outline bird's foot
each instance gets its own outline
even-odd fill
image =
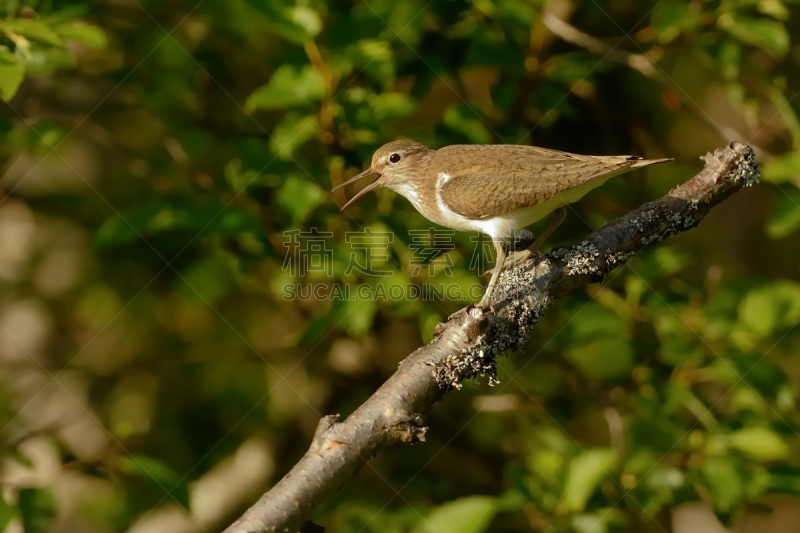
[[[492,306],[491,302],[489,298],[491,292],[487,289],[482,298],[479,302],[474,305],[474,307],[481,309],[485,311],[492,311]]]
[[[534,257],[539,257],[543,259],[544,255],[541,251],[528,248],[523,250],[512,252],[506,257],[503,268],[506,269],[517,266]]]
[[[494,311],[491,301],[486,297],[490,295],[488,291],[483,296],[480,302],[463,307],[448,317],[447,318],[448,322],[459,317],[465,313],[470,313],[471,311],[479,309],[482,313],[493,313]]]
[[[487,289],[484,295],[480,301],[472,306],[469,306],[468,311],[474,311],[482,313],[495,313],[494,302],[492,302],[491,297],[495,291]]]
[[[447,322],[449,322],[460,317],[461,316],[465,313],[466,313],[468,309],[473,306],[470,305],[460,309],[457,311],[449,315],[447,319]]]
[[[447,322],[449,322],[460,317],[466,313],[473,315],[473,317],[478,318],[480,314],[494,312],[494,310],[489,302],[484,302],[484,298],[481,301],[475,304],[471,304],[463,308],[462,308],[448,316]]]

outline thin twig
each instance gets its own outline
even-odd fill
[[[704,122],[724,139],[728,141],[748,142],[762,162],[773,158],[773,155],[744,138],[736,129],[722,125],[713,119],[691,98],[682,98],[679,93],[680,89],[671,78],[655,66],[655,62],[646,52],[640,53],[632,53],[614,48],[594,37],[583,32],[551,13],[545,12],[542,16],[542,22],[553,33],[563,40],[581,47],[592,53],[603,56],[610,60],[627,66],[638,72],[648,79],[656,82],[665,87],[679,90],[674,92],[676,98],[689,108],[695,116]]]

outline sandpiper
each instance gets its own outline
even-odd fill
[[[373,174],[379,174],[379,178],[358,192],[343,206],[343,210],[366,193],[378,187],[387,187],[407,198],[422,215],[434,223],[456,230],[484,233],[491,238],[497,251],[497,260],[488,286],[477,307],[488,308],[500,273],[506,263],[506,249],[521,230],[555,211],[558,215],[524,252],[515,254],[513,262],[521,261],[536,252],[544,240],[565,218],[564,205],[576,201],[611,177],[635,168],[672,161],[668,159],[647,160],[637,156],[584,156],[543,148],[521,145],[450,145],[434,151],[420,143],[408,140],[396,140],[381,146],[374,154],[369,168],[334,188],[338,188]]]

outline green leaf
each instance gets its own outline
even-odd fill
[[[159,459],[141,454],[131,454],[120,458],[118,465],[120,471],[132,476],[136,476],[154,483],[158,488],[159,493],[169,492],[171,496],[175,498],[180,505],[188,508],[188,484],[183,480],[181,475],[176,472]]]
[[[0,45],[0,98],[7,102],[11,100],[16,93],[24,77],[25,69],[19,57],[12,52],[7,47]]]
[[[17,514],[16,509],[12,506],[7,503],[1,492],[0,494],[0,531],[5,531],[6,527],[9,523]]]
[[[790,327],[800,320],[800,284],[787,280],[781,280],[765,286],[749,291],[741,301],[739,308],[739,320],[741,324],[758,336],[765,338],[778,328]]]
[[[322,26],[322,20],[317,12],[308,6],[294,6],[285,11],[288,19],[304,32],[306,36],[305,40],[309,40],[316,36],[321,32]]]
[[[374,317],[376,310],[376,302],[371,299],[364,299],[356,298],[345,301],[344,305],[334,318],[335,323],[341,324],[343,328],[353,337],[361,337],[368,333],[372,327]],[[354,286],[350,288],[355,293],[357,287]]]
[[[493,4],[497,11],[498,15],[508,23],[514,23],[528,31],[531,25],[538,12],[532,3],[516,0],[499,0]]]
[[[666,44],[674,40],[682,33],[693,31],[700,24],[700,11],[692,7],[689,3],[677,0],[665,1],[658,4],[652,15],[652,26],[656,33],[657,39],[661,44]]]
[[[277,125],[273,131],[270,141],[270,147],[273,153],[279,158],[285,160],[290,160],[295,150],[316,136],[319,126],[318,118],[314,115],[302,115],[293,113],[286,116],[282,122]]]
[[[766,181],[774,183],[781,183],[800,180],[800,153],[796,152],[788,152],[788,153],[777,156],[771,160],[762,167],[762,176]]]
[[[742,48],[740,44],[731,39],[726,38],[721,42],[718,50],[716,56],[717,65],[726,79],[732,81],[738,78],[742,56]],[[732,83],[728,85],[728,90],[739,90],[741,85]],[[740,101],[742,98],[734,98],[735,101]]]
[[[564,384],[567,371],[557,364],[538,360],[532,362],[529,366],[531,371],[527,378],[527,389],[533,394],[541,395],[545,397],[550,397],[557,394]]]
[[[50,529],[56,514],[56,503],[54,494],[49,488],[25,488],[20,491],[19,496],[19,508],[25,533],[44,533]]]
[[[766,226],[766,234],[772,239],[782,239],[796,232],[800,227],[800,190],[793,187],[784,187],[778,199],[778,202],[770,216]]]
[[[784,24],[778,21],[760,18],[746,17],[738,17],[734,19],[727,18],[721,19],[720,24],[728,33],[741,42],[754,46],[777,58],[784,57],[789,48],[790,42],[789,35]]]
[[[549,59],[546,64],[545,73],[548,80],[558,81],[566,83],[571,83],[580,80],[586,80],[591,81],[591,76],[608,70],[611,64],[593,54],[581,51],[577,51],[556,55]]]
[[[605,338],[601,337],[581,345],[568,348],[566,354],[568,359],[582,373],[588,378],[602,380],[619,378],[628,374],[634,362],[634,354],[628,340],[622,337]]]
[[[477,25],[469,33],[468,50],[465,64],[469,66],[487,65],[505,72],[518,74],[524,72],[525,54],[525,49],[512,40],[500,37],[487,25]],[[507,88],[508,92],[495,94],[495,100],[505,100],[505,96],[515,92],[511,84],[496,84],[495,89]]]
[[[621,515],[620,511],[613,508],[600,509],[594,513],[579,514],[572,517],[571,523],[574,533],[609,533],[609,531],[620,531],[618,527],[613,528],[610,526],[624,524],[624,519]],[[643,509],[644,513],[648,511]]]
[[[386,92],[373,95],[369,98],[369,103],[375,118],[378,122],[383,123],[408,117],[415,111],[415,103],[412,98],[405,94],[397,92]]]
[[[724,513],[730,512],[741,500],[743,493],[743,486],[741,477],[731,461],[727,459],[718,457],[711,457],[706,460],[701,469],[704,478],[707,486],[713,497],[715,509]]]
[[[250,185],[256,182],[260,175],[259,172],[253,169],[244,169],[240,159],[233,159],[224,167],[224,177],[233,190],[238,193],[244,190]]]
[[[205,258],[190,265],[183,270],[182,275],[177,281],[180,292],[189,299],[214,304],[227,294],[234,283],[235,266],[232,262],[230,257],[218,254],[209,258]]]
[[[594,448],[580,454],[571,461],[568,472],[564,490],[561,499],[561,505],[567,510],[573,512],[583,511],[588,501],[601,481],[609,474],[609,470],[613,468],[616,461],[616,453],[613,449],[605,448]]]
[[[736,387],[730,394],[730,401],[729,408],[732,413],[738,413],[748,411],[757,414],[765,414],[769,406],[757,391],[748,386]]]
[[[323,78],[316,68],[310,65],[299,67],[291,65],[283,65],[277,69],[266,84],[253,92],[246,102],[246,109],[251,112],[258,109],[280,109],[309,104],[320,100],[324,94],[325,88]]]
[[[656,317],[653,322],[660,343],[659,359],[670,366],[677,366],[692,361],[701,361],[703,357],[703,348],[700,339],[688,329],[680,315],[667,312]]]
[[[692,264],[693,261],[691,255],[687,254],[669,246],[662,246],[653,251],[652,258],[653,262],[662,276],[672,276],[688,265]]]
[[[374,129],[378,125],[411,116],[416,108],[415,101],[406,94],[395,92],[385,92],[377,94],[363,87],[354,87],[345,91],[342,99],[348,114],[353,116],[352,123],[354,127],[361,126],[365,127],[362,131],[367,132],[374,137]],[[358,141],[362,140],[360,135],[353,135]],[[370,144],[374,142],[374,138],[371,141],[364,142],[363,144]]]
[[[685,482],[685,478],[684,474],[680,469],[673,466],[665,465],[657,462],[647,474],[645,482],[645,486],[656,490],[666,489],[670,490],[674,490],[683,486]]]
[[[12,32],[33,41],[41,42],[53,46],[62,46],[63,42],[60,36],[47,24],[41,20],[33,19],[18,19],[16,20],[6,21],[0,22],[0,31],[8,33]]]
[[[465,136],[470,142],[480,144],[486,144],[492,141],[492,135],[486,126],[479,113],[468,105],[461,104],[449,108],[445,113],[443,120],[446,125]]]
[[[322,28],[322,21],[318,12],[307,6],[281,6],[274,0],[249,0],[248,4],[265,15],[264,20],[277,34],[288,40],[297,44],[302,44],[312,39],[319,34]]]
[[[586,341],[590,341],[602,336],[612,336],[616,337],[625,335],[626,330],[626,326],[618,314],[611,310],[596,303],[589,303],[582,309],[580,314],[581,320],[572,320],[565,329],[563,336],[566,346],[577,344]]]
[[[327,195],[325,191],[318,185],[310,181],[310,178],[304,178],[296,176],[289,176],[284,183],[278,193],[278,204],[289,212],[292,217],[292,226],[296,226],[305,220],[306,216],[314,209],[326,201]]]
[[[779,82],[774,85],[766,84],[763,87],[764,94],[769,100],[774,108],[778,110],[776,117],[771,120],[778,118],[782,123],[782,125],[792,137],[793,145],[795,152],[800,148],[800,118],[791,104],[793,97],[787,96],[785,88],[781,88]]]
[[[107,37],[103,30],[99,27],[81,22],[72,22],[72,23],[61,25],[55,28],[56,31],[63,39],[77,42],[95,49],[103,49],[107,47]]]
[[[529,470],[538,477],[545,483],[552,486],[559,486],[558,482],[563,478],[564,464],[564,457],[556,451],[542,447],[531,452],[526,463]]]
[[[414,530],[415,533],[481,533],[486,531],[497,511],[497,499],[486,496],[471,496],[452,501],[441,505],[434,509],[426,518],[421,520]]]
[[[770,474],[766,467],[759,465],[749,465],[746,472],[743,473],[744,483],[744,495],[748,500],[752,500],[766,493],[770,489],[771,481]]]
[[[195,234],[201,232],[218,235],[224,239],[238,237],[244,234],[262,235],[261,226],[247,211],[232,207],[226,207],[215,200],[206,202],[193,206],[173,206],[161,199],[141,204],[135,208],[109,218],[101,226],[95,235],[95,246],[101,249],[136,242],[141,238],[170,232],[188,230]]]
[[[357,69],[371,79],[384,87],[391,83],[395,78],[395,58],[389,42],[375,39],[362,39],[355,43],[347,46],[334,54],[331,60],[331,69],[340,77],[347,76]]]
[[[791,494],[796,496],[800,496],[800,468],[784,465],[778,465],[770,469],[769,476],[769,491]]]
[[[752,458],[759,461],[774,461],[788,457],[789,453],[789,446],[780,435],[768,428],[755,426],[757,427],[747,427],[734,432],[729,435],[729,439],[730,446],[738,450]]]
[[[759,0],[757,6],[757,10],[762,13],[778,20],[784,21],[790,19],[790,13],[789,11],[781,0]],[[793,0],[785,0],[788,2],[795,1]]]

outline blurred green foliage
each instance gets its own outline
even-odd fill
[[[404,199],[380,190],[339,214],[345,192],[329,190],[362,168],[378,145],[402,136],[438,147],[455,143],[530,143],[574,152],[677,157],[677,163],[618,178],[578,203],[551,242],[564,245],[685,180],[701,167],[696,157],[736,139],[756,146],[766,182],[720,205],[699,228],[639,255],[603,284],[559,302],[539,324],[527,352],[501,360],[498,387],[469,382],[430,413],[427,444],[386,450],[319,510],[315,520],[335,532],[513,532],[579,533],[679,531],[680,512],[713,512],[726,524],[800,504],[797,390],[800,380],[800,154],[800,42],[800,4],[790,0],[643,1],[501,0],[362,1],[274,0],[89,2],[85,0],[0,0],[0,224],[0,441],[2,445],[0,524],[26,531],[208,531],[221,529],[285,473],[304,451],[321,414],[350,412],[395,370],[398,362],[431,335],[435,324],[470,300],[284,298],[286,285],[309,284],[326,295],[343,287],[448,284],[465,291],[482,280],[472,259],[478,243],[463,233],[447,237],[454,248],[414,265],[414,232],[430,226]],[[288,267],[293,236],[312,230],[324,236],[326,268],[299,273]],[[347,239],[366,230],[393,236],[378,258]],[[547,14],[571,25],[548,25]],[[352,269],[372,257],[371,270]]]

